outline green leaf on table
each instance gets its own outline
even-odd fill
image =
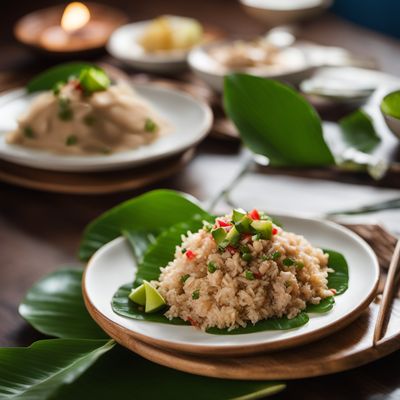
[[[339,120],[339,124],[341,129],[341,135],[343,140],[348,147],[353,148],[364,153],[368,153],[374,150],[381,141],[381,138],[377,135],[371,117],[361,110],[358,110],[346,116]]]
[[[334,272],[328,274],[328,287],[336,290],[336,295],[339,295],[345,292],[348,288],[349,278],[348,265],[346,260],[344,256],[340,253],[336,251],[328,249],[323,249],[324,252],[329,254],[329,259],[328,266],[334,270]]]
[[[224,106],[227,113],[238,129],[242,140],[253,152],[267,157],[270,161],[270,165],[277,166],[322,166],[335,164],[334,158],[324,139],[320,118],[312,106],[292,88],[276,81],[244,74],[232,74],[225,77],[224,88]]]
[[[92,256],[95,251],[105,244],[123,234],[123,232],[158,232],[177,223],[186,221],[195,215],[202,215],[207,216],[208,214],[185,195],[171,190],[154,190],[123,203],[106,212],[91,223],[86,228],[80,245],[79,256],[81,260],[86,261]]]
[[[35,328],[39,331],[47,335],[65,338],[94,339],[107,338],[107,336],[92,319],[86,309],[83,301],[81,284],[82,276],[82,268],[63,268],[48,275],[36,283],[27,293],[19,308],[20,315],[25,319]]]
[[[277,382],[233,380],[211,378],[194,375],[170,369],[148,361],[123,349],[118,346],[99,360],[94,366],[87,371],[77,380],[71,384],[63,386],[52,400],[66,400],[87,398],[99,400],[108,400],[114,398],[154,399],[173,400],[185,400],[189,398],[193,400],[244,400],[259,399],[280,392],[285,388],[285,384]]]
[[[90,63],[84,62],[72,62],[70,63],[66,63],[50,68],[38,75],[29,82],[26,87],[29,93],[48,90],[52,90],[58,82],[66,82],[71,77],[78,77],[82,70],[87,68],[94,67],[94,65]]]
[[[109,340],[99,340],[54,339],[38,341],[26,348],[0,348],[0,399],[31,400],[41,400],[49,398],[59,387],[66,383],[71,383],[87,369],[101,356],[112,348],[116,342]]]

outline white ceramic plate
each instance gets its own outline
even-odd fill
[[[113,331],[128,329],[133,337],[163,348],[202,354],[241,354],[280,349],[309,342],[330,334],[350,323],[364,310],[376,295],[379,273],[379,266],[374,252],[361,238],[349,230],[331,222],[285,216],[277,216],[287,230],[302,234],[311,241],[314,245],[339,251],[345,256],[349,266],[349,289],[335,298],[336,304],[332,310],[324,314],[310,314],[310,321],[305,325],[296,329],[277,331],[268,331],[239,335],[214,335],[205,333],[190,326],[179,326],[135,320],[123,317],[113,312],[111,302],[113,295],[120,286],[133,281],[135,272],[135,265],[128,245],[123,238],[119,238],[102,247],[92,258],[88,264],[83,282],[85,296],[92,310],[113,325]]]
[[[186,60],[188,51],[178,51],[162,52],[151,54],[145,51],[138,41],[146,28],[152,21],[148,20],[128,24],[116,29],[111,36],[107,45],[107,49],[112,56],[131,66],[145,71],[163,73],[175,72],[184,69],[187,65]],[[169,18],[178,18],[170,16]]]
[[[0,97],[0,159],[27,166],[50,170],[75,172],[120,169],[131,167],[148,163],[180,153],[201,141],[209,131],[212,123],[212,113],[208,105],[197,100],[190,96],[175,90],[147,85],[134,85],[135,90],[152,105],[159,115],[171,124],[171,132],[150,144],[133,150],[104,155],[77,156],[73,155],[59,155],[45,151],[41,151],[20,146],[7,144],[5,140],[6,134],[16,128],[18,116],[27,109],[35,95],[27,95],[23,88],[8,93]]]
[[[300,48],[294,47],[290,47],[281,50],[279,55],[281,62],[286,66],[279,68],[272,66],[266,66],[254,68],[241,69],[239,72],[247,73],[265,78],[270,78],[285,81],[293,84],[297,84],[310,75],[316,66],[309,61],[308,55]],[[208,84],[215,90],[221,92],[223,89],[223,82],[224,76],[234,71],[228,69],[217,61],[210,53],[211,49],[228,43],[228,41],[215,42],[194,48],[189,54],[188,59],[189,66],[197,76]]]

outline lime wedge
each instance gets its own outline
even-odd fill
[[[400,119],[400,91],[397,91],[390,93],[384,97],[381,103],[381,109],[384,114],[391,116],[395,118]]]
[[[144,284],[143,284],[138,287],[132,290],[129,296],[130,300],[131,300],[135,303],[144,306],[146,303],[146,292]]]
[[[166,303],[164,299],[160,294],[149,282],[145,281],[144,280],[145,294],[146,298],[145,307],[145,313],[149,313],[157,311],[162,308],[166,305]]]
[[[84,69],[81,73],[79,79],[82,86],[87,92],[92,93],[98,91],[106,90],[110,85],[110,80],[104,71],[98,68],[91,67],[93,68]]]

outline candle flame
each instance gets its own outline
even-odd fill
[[[81,28],[87,24],[90,19],[90,13],[88,7],[82,3],[78,2],[73,2],[68,4],[63,13],[61,21],[61,27],[67,32],[73,32]]]

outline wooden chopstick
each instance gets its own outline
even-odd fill
[[[387,277],[382,295],[381,303],[379,309],[373,337],[373,346],[375,347],[381,339],[385,324],[387,320],[388,314],[390,312],[393,295],[395,287],[397,271],[399,267],[400,263],[400,239],[398,239],[391,261],[388,272]]]

